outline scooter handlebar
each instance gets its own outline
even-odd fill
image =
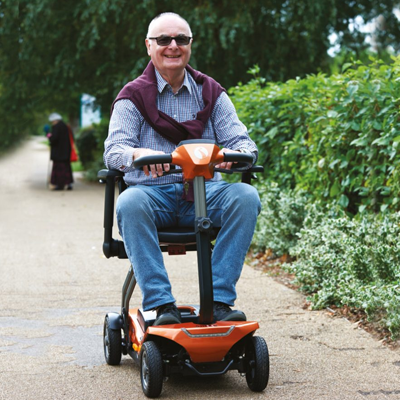
[[[145,166],[160,164],[172,164],[172,154],[155,154],[141,157],[134,161],[133,164],[135,168],[141,169]],[[233,168],[238,169],[245,168],[251,166],[253,162],[253,157],[251,154],[235,153],[224,153],[224,162],[231,162],[235,163]],[[216,169],[216,171],[231,173],[234,171],[222,169]],[[181,172],[175,170],[174,166],[172,166],[171,171],[169,171],[170,174]],[[168,171],[163,173],[168,175]]]
[[[243,168],[248,167],[252,165],[254,160],[252,154],[242,153],[224,153],[224,162],[235,162],[234,168]]]

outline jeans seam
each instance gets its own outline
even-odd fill
[[[226,209],[220,209],[222,210],[221,217],[221,228],[224,224],[224,216]]]

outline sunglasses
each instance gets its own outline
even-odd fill
[[[177,46],[185,46],[189,44],[192,37],[187,36],[183,35],[179,35],[174,37],[162,35],[158,37],[149,37],[148,39],[156,40],[158,46],[168,46],[173,41],[171,40],[175,40]]]

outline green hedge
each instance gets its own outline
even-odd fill
[[[400,57],[396,57],[389,66],[375,59],[367,66],[359,62],[344,65],[342,74],[328,77],[322,74],[311,75],[303,79],[290,80],[284,83],[266,83],[263,78],[254,78],[250,83],[232,88],[231,93],[241,119],[248,127],[250,134],[260,148],[260,161],[265,167],[266,180],[276,182],[282,187],[300,188],[310,193],[315,200],[333,201],[353,214],[370,209],[377,211],[391,208],[396,210],[400,209],[400,188],[399,184],[400,158],[397,149],[400,138],[400,120],[399,116],[400,94]],[[256,74],[260,71],[256,67],[252,72]]]
[[[285,269],[294,274],[296,283],[308,294],[313,307],[318,309],[333,305],[351,307],[364,310],[370,320],[389,329],[393,339],[400,336],[400,216],[400,158],[397,147],[400,141],[400,56],[389,65],[374,59],[368,66],[359,62],[345,65],[342,74],[328,77],[321,74],[282,83],[267,83],[263,78],[255,77],[248,85],[241,85],[231,90],[240,118],[248,126],[250,134],[258,145],[260,152],[259,162],[265,166],[265,174],[259,185],[263,206],[252,245],[259,250],[272,249],[275,255],[290,254],[294,262],[285,265]],[[256,66],[251,73],[256,75],[260,72]]]
[[[323,308],[331,305],[352,307],[365,310],[370,321],[378,322],[390,330],[394,339],[400,335],[400,241],[400,213],[382,214],[367,214],[351,219],[343,213],[339,216],[333,217],[323,209],[311,206],[299,235],[298,245],[291,249],[291,255],[296,257],[296,261],[291,264],[286,264],[285,268],[296,276],[295,281],[303,291],[312,294],[310,298],[314,308]]]
[[[102,119],[100,123],[81,129],[76,136],[76,143],[79,153],[80,160],[85,172],[86,179],[93,181],[97,180],[97,173],[100,169],[105,168],[103,161],[104,146],[104,142],[108,134],[109,119]]]
[[[26,115],[18,112],[18,105],[13,102],[13,99],[4,97],[2,93],[2,87],[0,83],[0,155],[4,153],[14,146],[15,147],[28,137],[29,135],[34,133],[35,126],[34,123],[35,121],[32,115]]]
[[[371,321],[389,329],[393,339],[400,336],[400,212],[369,213],[365,212],[351,218],[339,205],[310,203],[309,198],[304,192],[278,188],[277,184],[260,182],[260,191],[263,207],[257,223],[256,231],[253,240],[253,248],[258,251],[271,250],[267,252],[277,257],[288,253],[293,262],[282,265],[284,269],[295,275],[294,283],[303,291],[309,295],[308,299],[315,310],[334,305],[340,307],[346,305],[352,308],[364,310]]]
[[[281,190],[276,183],[270,183],[258,178],[258,191],[261,199],[262,209],[257,221],[257,224],[252,244],[254,250],[259,251],[272,250],[273,256],[279,257],[290,253],[292,248],[297,245],[298,237],[297,235],[303,226],[305,218],[307,214],[306,208],[308,200],[303,192],[289,189]]]

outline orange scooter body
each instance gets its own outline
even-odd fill
[[[170,325],[150,326],[145,331],[143,328],[143,323],[139,323],[142,317],[138,308],[129,311],[130,319],[130,340],[133,344],[133,350],[140,352],[141,347],[144,342],[156,336],[171,340],[177,343],[185,349],[189,355],[192,363],[205,363],[222,361],[230,349],[239,341],[246,336],[253,333],[259,328],[259,323],[252,321],[246,321],[242,322],[234,321],[218,321],[210,325],[202,325],[191,322]]]
[[[202,176],[206,179],[212,179],[214,175],[214,167],[224,161],[224,153],[215,144],[207,143],[198,144],[192,143],[194,144],[187,144],[184,146],[177,147],[172,154],[172,164],[181,166],[184,172],[185,180],[189,181],[193,180],[196,176]]]
[[[258,322],[220,322],[206,326],[189,323],[160,327],[150,327],[144,339],[145,340],[147,335],[161,336],[174,341],[183,347],[189,355],[192,363],[205,363],[222,361],[232,346],[244,337],[258,329]]]

